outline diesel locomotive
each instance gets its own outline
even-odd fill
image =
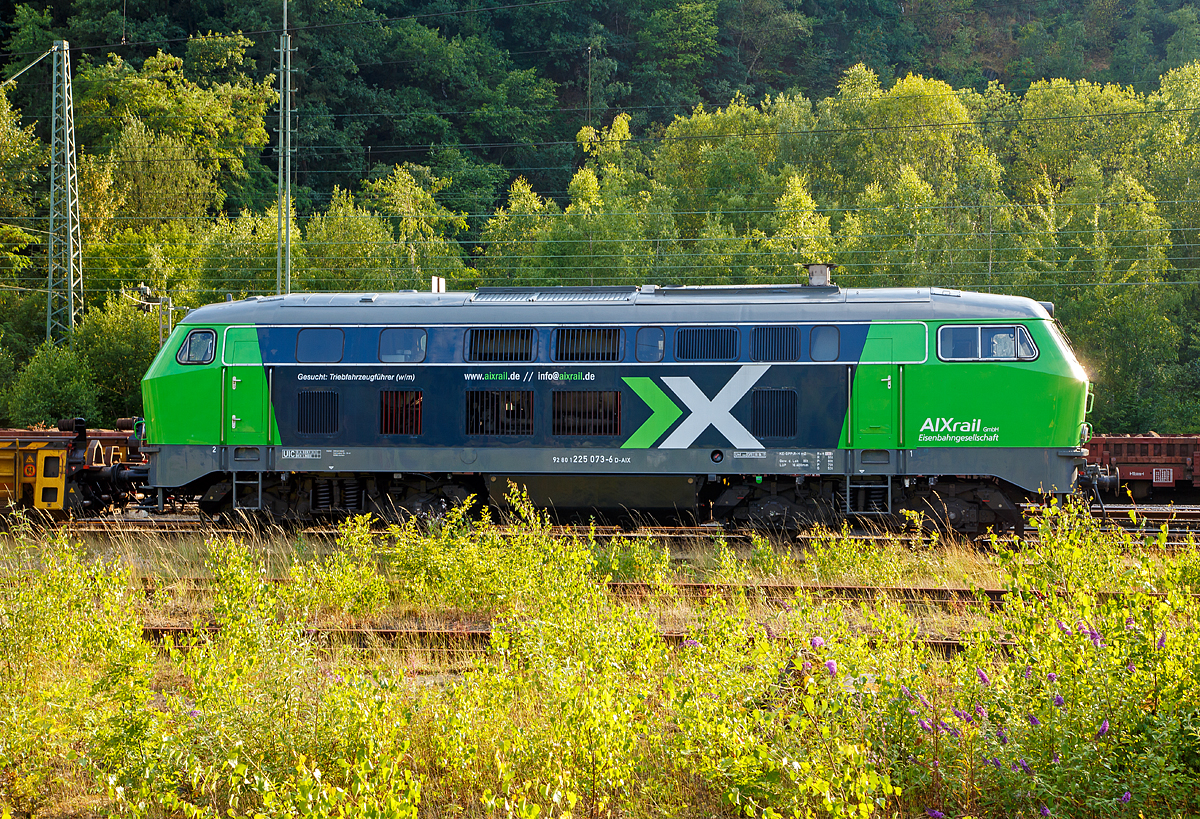
[[[148,491],[159,502],[196,499],[207,514],[246,510],[299,519],[364,512],[390,519],[434,513],[469,497],[502,506],[510,482],[526,488],[533,502],[569,516],[669,512],[696,520],[781,525],[918,511],[960,532],[1022,527],[1019,503],[1035,495],[1072,493],[1083,465],[1089,381],[1044,304],[1024,298],[931,288],[847,289],[832,285],[692,286],[481,288],[473,292],[292,294],[217,303],[193,311],[176,327],[142,381],[146,419],[141,448],[149,456]]]

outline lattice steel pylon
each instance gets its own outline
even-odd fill
[[[77,171],[68,41],[56,41],[53,48],[54,67],[51,162],[50,168],[49,264],[47,306],[47,339],[62,342],[74,330],[82,317],[83,305],[83,272],[79,217]]]

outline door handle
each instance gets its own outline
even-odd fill
[[[235,415],[231,415],[231,428],[236,429],[237,422],[243,420]]]
[[[892,388],[892,377],[890,375],[884,378],[881,378],[881,382],[887,382],[887,387],[890,391]]]
[[[237,383],[242,380],[235,376],[231,380],[231,390],[236,390]]]

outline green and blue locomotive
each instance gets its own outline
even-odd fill
[[[1088,379],[1044,305],[1025,298],[936,289],[845,289],[833,286],[483,288],[473,292],[297,294],[214,304],[194,311],[175,329],[143,380],[150,490],[162,498],[196,498],[208,514],[243,508],[302,519],[366,511],[389,519],[433,512],[471,496],[501,504],[510,481],[525,487],[534,501],[563,513],[675,512],[703,521],[785,524],[920,511],[961,532],[1021,526],[1019,503],[1035,495],[1073,492],[1082,466]]]

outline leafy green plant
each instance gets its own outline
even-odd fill
[[[337,613],[359,618],[376,614],[386,606],[389,600],[388,582],[382,575],[377,564],[377,548],[376,539],[370,528],[370,516],[359,516],[348,519],[340,525],[335,552],[307,563],[294,562],[289,572],[290,583],[279,591],[281,605],[303,620],[312,615],[327,613]]]

